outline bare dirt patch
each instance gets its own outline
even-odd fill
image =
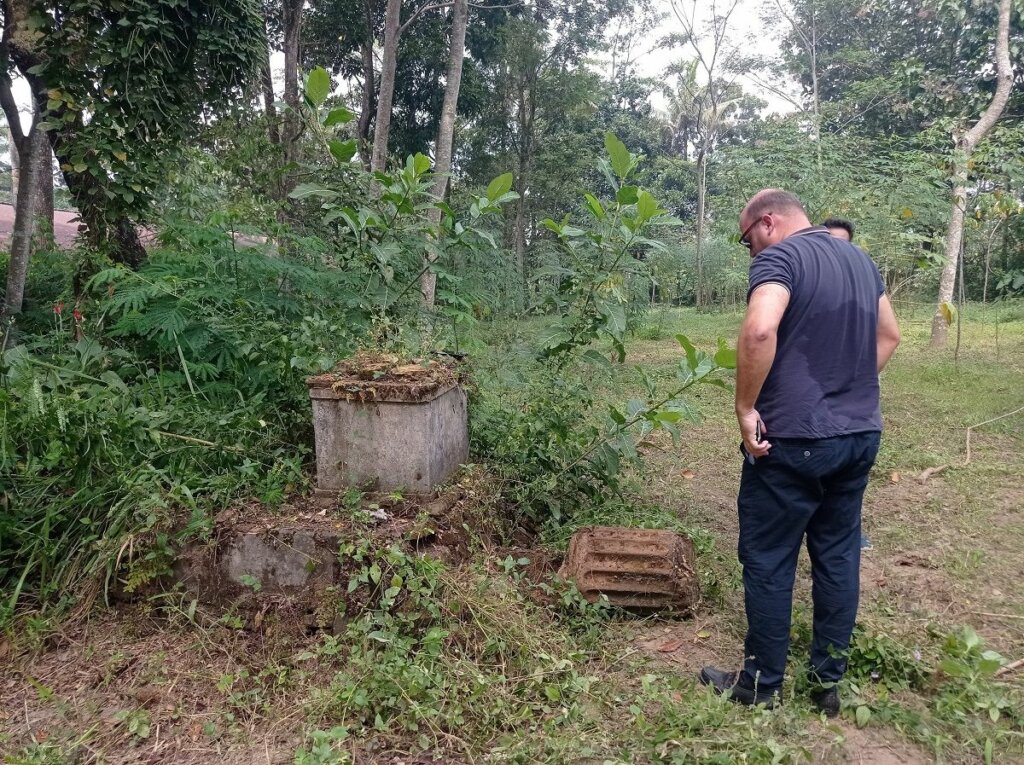
[[[852,763],[858,765],[928,765],[934,760],[924,755],[917,747],[899,739],[886,731],[872,727],[861,729],[842,721],[832,723],[841,733],[844,739],[843,745],[825,757],[821,762],[834,763]]]

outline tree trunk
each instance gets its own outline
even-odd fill
[[[809,46],[809,54],[812,84],[813,129],[816,148],[816,157],[817,169],[820,176],[823,171],[823,165],[821,139],[821,128],[820,97],[817,62],[817,32],[815,8],[812,1],[811,6],[811,24]]]
[[[357,135],[359,151],[363,166],[367,170],[371,170],[371,152],[370,127],[376,103],[376,82],[373,53],[374,30],[371,0],[364,0],[364,12],[366,28],[366,39],[361,48],[363,76],[363,86],[361,112],[357,124]]]
[[[289,107],[284,126],[283,141],[286,163],[292,163],[298,159],[298,144],[302,129],[300,114],[299,80],[298,73],[299,62],[303,0],[283,0],[282,5],[283,40],[284,54],[284,100]],[[285,194],[290,190],[290,181],[286,178]]]
[[[37,114],[45,113],[59,123],[62,127],[45,132],[53,152],[61,166],[71,166],[76,163],[70,155],[77,136],[84,127],[82,112],[76,112],[70,122],[64,119],[69,113],[64,106],[54,111],[47,111],[48,86],[34,68],[42,63],[39,52],[33,48],[36,38],[31,32],[32,3],[25,1],[6,0],[3,4],[5,26],[2,39],[19,71],[29,84]],[[97,178],[88,173],[64,172],[66,183],[81,217],[87,226],[89,242],[94,248],[106,250],[112,260],[136,269],[146,257],[134,223],[123,215],[113,220],[107,220],[105,207],[106,195]],[[12,125],[10,108],[17,108],[11,96],[9,78],[5,72],[0,78],[0,102]],[[22,169],[21,187],[25,188],[25,177],[29,170],[29,160],[23,149],[21,153]],[[38,171],[38,153],[34,153],[34,161]],[[19,122],[16,133],[21,130]]]
[[[52,160],[53,156],[48,142],[44,140],[34,155],[34,159],[38,164],[36,179],[38,187],[38,197],[35,209],[35,215],[38,223],[45,223],[44,228],[36,228],[37,233],[44,230],[52,239],[54,219],[54,185]]]
[[[38,178],[40,163],[37,158],[45,149],[48,156],[45,134],[36,128],[35,122],[22,146],[29,150],[22,155],[22,174],[19,194],[16,201],[14,226],[11,239],[5,298],[2,313],[3,325],[22,312],[26,279],[32,239],[36,221],[36,210],[40,189]],[[7,346],[15,342],[15,328],[4,326]]]
[[[401,0],[388,0],[386,5],[384,44],[382,54],[382,64],[375,122],[375,126],[371,162],[371,169],[375,172],[383,172],[386,166],[388,155],[388,145],[392,111],[400,29]]]
[[[454,129],[465,51],[465,41],[468,18],[468,0],[456,0],[452,13],[452,25],[449,58],[444,99],[439,124],[435,154],[433,195],[439,200],[443,200],[448,187],[452,161]],[[425,308],[430,312],[435,305],[436,274],[427,269],[421,277],[421,291]],[[434,207],[429,213],[431,224],[439,228],[442,218],[442,210]],[[433,263],[434,257],[428,255],[428,260]]]
[[[696,231],[695,266],[695,303],[700,308],[704,303],[704,254],[703,250],[705,230],[706,200],[706,176],[707,154],[706,150],[703,146],[698,150],[697,163],[697,185],[698,197]]]
[[[270,63],[271,49],[268,37],[266,55],[262,63],[261,82],[264,104],[265,115],[267,122],[268,135],[270,142],[276,146],[281,144],[280,127],[278,123],[277,109],[275,105],[276,101],[273,85],[272,72]]]
[[[8,118],[9,151],[10,155],[11,173],[12,180],[11,187],[11,203],[16,205],[20,182],[20,154],[14,132],[10,125],[10,119]]]
[[[942,309],[944,305],[952,301],[958,260],[962,242],[967,195],[968,165],[972,154],[981,140],[988,134],[1001,115],[1009,99],[1012,87],[1013,77],[1009,53],[1009,31],[1013,0],[1001,0],[995,51],[997,78],[997,88],[992,100],[976,124],[957,141],[954,169],[953,198],[949,225],[946,240],[946,260],[941,277],[937,308],[932,322],[931,347],[935,349],[944,348],[947,342],[948,326]]]
[[[123,215],[109,219],[104,204],[106,195],[98,180],[89,172],[79,173],[64,171],[63,176],[80,218],[85,224],[88,243],[94,248],[105,251],[112,260],[136,270],[145,259],[146,253],[134,222]],[[71,151],[74,144],[74,137],[82,128],[82,116],[80,111],[73,122],[64,124],[60,129],[47,131],[52,151],[62,167],[73,165]],[[41,98],[46,99],[45,88]]]
[[[527,187],[528,175],[525,165],[521,164],[519,174],[516,180],[516,189],[519,196],[516,207],[516,213],[513,225],[513,236],[517,275],[521,300],[525,305],[527,280],[526,265],[526,226],[528,197],[524,194]]]
[[[515,219],[513,225],[513,238],[519,284],[523,305],[525,305],[527,297],[526,233],[529,210],[528,190],[531,177],[533,154],[533,128],[536,108],[534,83],[536,72],[528,72],[521,81],[521,88],[518,99],[518,172],[516,176],[514,189],[518,195]]]

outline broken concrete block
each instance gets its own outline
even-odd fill
[[[217,603],[248,591],[258,592],[268,595],[292,595],[321,591],[336,583],[340,573],[338,553],[342,538],[341,532],[282,527],[271,530],[233,533],[221,538],[216,546],[197,548],[179,559],[176,574],[186,589],[204,602]]]
[[[699,583],[696,571],[694,546],[690,540],[671,531],[609,527],[591,527],[578,530],[571,539],[567,556],[558,574],[564,578],[573,580],[583,596],[593,603],[603,594],[611,604],[625,608],[647,611],[664,610],[687,612],[692,610],[699,598]]]

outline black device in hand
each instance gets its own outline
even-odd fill
[[[760,443],[762,439],[761,426],[760,420],[758,419],[755,424],[755,441]],[[754,465],[756,461],[756,458],[746,450],[745,446],[741,445],[741,450],[744,454],[746,459],[749,464]]]

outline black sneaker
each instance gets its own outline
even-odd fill
[[[820,689],[811,693],[811,700],[816,707],[829,718],[833,718],[838,716],[840,711],[840,701],[837,687],[834,684],[832,687]]]
[[[749,688],[739,681],[739,673],[723,671],[713,667],[704,667],[701,671],[699,677],[702,684],[710,686],[720,695],[728,693],[731,700],[744,705],[764,705],[770,709],[780,702],[780,693],[779,689],[770,690]]]

